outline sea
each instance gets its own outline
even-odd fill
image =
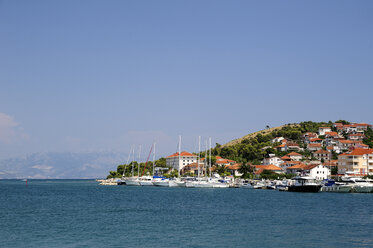
[[[231,188],[212,189],[190,188],[171,188],[124,186],[100,186],[95,180],[28,180],[27,182],[19,180],[0,180],[0,247],[261,247],[373,247],[373,194],[309,193],[282,192],[271,190],[262,190]]]

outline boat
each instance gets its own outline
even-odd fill
[[[294,182],[289,186],[288,187],[288,191],[293,192],[306,192],[315,193],[319,192],[322,186],[321,184],[316,183],[315,179],[314,178],[303,176],[305,177],[299,177],[293,178]]]
[[[371,193],[373,190],[373,183],[367,181],[367,180],[360,178],[358,178],[346,176],[344,177],[342,177],[342,182],[346,183],[347,185],[351,185],[352,187],[352,188],[351,192],[358,193]]]
[[[126,185],[129,186],[140,186],[140,179],[137,177],[131,177],[123,179],[124,180]]]
[[[152,178],[153,179],[151,176],[143,176],[139,178],[139,184],[142,186],[153,186]]]
[[[239,188],[252,189],[254,188],[252,184],[249,182],[251,181],[245,180],[243,181],[239,183],[238,182],[238,186]]]
[[[343,193],[347,193],[352,192],[353,188],[353,185],[342,182],[336,182],[335,180],[329,179],[325,179],[323,182],[324,184],[321,189],[322,192],[326,192]]]

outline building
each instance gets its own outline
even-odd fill
[[[331,153],[322,149],[319,150],[314,152],[313,151],[313,156],[317,159],[321,161],[323,159],[324,161],[332,159],[331,158]]]
[[[340,137],[338,133],[336,132],[326,132],[325,135],[325,145],[328,146],[332,146],[337,144],[338,139],[340,139]]]
[[[312,152],[322,149],[322,144],[308,144],[308,147],[307,145],[308,150]]]
[[[291,158],[291,160],[297,161],[300,161],[303,157],[301,154],[294,152],[292,152],[286,155],[287,156]]]
[[[185,151],[184,151],[180,153],[180,155],[179,157],[179,153],[177,152],[167,157],[166,158],[166,164],[168,167],[172,167],[177,170],[180,171],[187,165],[194,163],[197,163],[197,155],[195,155]]]
[[[303,139],[305,143],[309,143],[310,139],[317,138],[318,138],[318,135],[316,133],[308,132],[304,134],[303,135]]]
[[[263,172],[265,170],[269,170],[274,172],[280,174],[284,172],[282,168],[279,167],[272,164],[270,165],[254,165],[255,169],[255,174],[259,174]]]
[[[237,164],[230,165],[225,168],[232,174],[230,175],[237,176],[242,176],[242,173],[239,172],[240,167],[241,169],[242,163],[235,163]]]
[[[365,135],[361,133],[352,133],[354,134],[349,134],[348,137],[349,140],[360,141],[362,141],[365,137]]]
[[[304,173],[311,177],[316,179],[317,180],[322,180],[326,179],[331,175],[331,171],[327,166],[320,164],[316,165],[309,165],[304,168]]]
[[[267,158],[264,158],[262,162],[264,166],[265,165],[269,165],[272,164],[276,166],[281,166],[279,165],[283,163],[283,160],[280,158],[276,156],[273,155],[275,154],[269,154],[271,155]]]
[[[358,148],[346,153],[344,153],[338,156],[338,174],[344,174],[348,172],[356,174],[366,175],[367,173],[369,174],[373,174],[373,149],[368,149]]]
[[[344,125],[343,127],[343,131],[347,133],[361,133],[363,134],[368,128],[372,128],[372,125],[364,123],[352,123],[354,124]]]
[[[291,142],[287,142],[286,145],[287,148],[286,151],[299,151],[301,150],[299,145],[297,143]]]
[[[326,132],[331,132],[331,128],[329,127],[319,127],[319,135],[325,135]]]
[[[272,138],[271,143],[278,143],[283,141],[284,140],[286,139],[283,137],[277,137],[273,139]]]
[[[318,180],[322,180],[327,178],[330,174],[330,169],[326,166],[319,164],[310,164],[306,165],[301,163],[288,168],[287,169],[287,173],[289,173],[296,174],[302,176],[309,176]]]
[[[310,140],[309,138],[309,143],[312,144],[322,144],[323,140],[319,138],[311,138]]]

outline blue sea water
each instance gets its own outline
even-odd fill
[[[0,247],[373,247],[373,194],[297,193],[266,190],[238,189],[207,189],[107,186],[99,186],[94,180],[29,180],[26,187],[25,182],[17,180],[0,180]]]

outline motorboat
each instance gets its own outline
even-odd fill
[[[342,182],[336,182],[335,180],[329,179],[325,179],[323,182],[324,184],[321,189],[322,192],[326,192],[343,193],[348,193],[352,191],[353,189],[353,185]]]
[[[317,181],[313,178],[304,176],[305,177],[297,177],[293,178],[293,182],[292,184],[288,186],[288,191],[293,192],[311,192],[315,193],[319,192],[322,186],[321,184],[315,182]]]

